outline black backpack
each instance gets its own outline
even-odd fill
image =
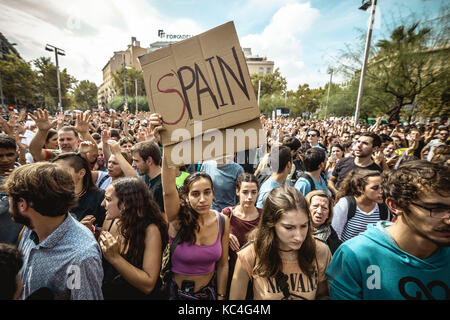
[[[356,208],[357,206],[355,198],[352,196],[346,196],[345,199],[347,200],[349,207],[347,215],[347,223],[352,218],[353,218],[356,212]],[[379,204],[380,216],[381,220],[385,220],[390,221],[391,219],[391,215],[387,206],[384,202],[381,204]]]
[[[256,177],[258,181],[260,186],[272,175],[272,171],[270,167],[271,166],[267,166],[261,170],[257,175]]]
[[[303,173],[301,173],[298,178],[303,178],[307,179],[309,183],[311,188],[310,192],[316,190],[315,185],[315,184],[312,177],[308,174],[305,172]],[[327,179],[325,173],[322,171],[320,174],[320,175],[324,180],[327,184]]]

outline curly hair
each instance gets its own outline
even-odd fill
[[[203,172],[196,172],[196,173],[189,175],[185,180],[182,186],[179,191],[179,195],[181,203],[179,215],[178,215],[181,227],[179,233],[180,231],[180,242],[188,242],[194,244],[196,241],[195,231],[199,231],[200,227],[198,222],[199,214],[192,208],[187,200],[189,195],[190,189],[193,183],[203,178],[209,180],[211,187],[213,191],[213,182],[211,178],[207,173]]]
[[[364,190],[368,183],[368,177],[378,177],[382,175],[379,171],[363,169],[354,169],[349,172],[342,182],[337,193],[335,201],[337,203],[339,199],[346,196],[350,196],[357,197],[363,194],[360,190]]]
[[[309,276],[314,273],[316,265],[316,252],[315,241],[312,234],[312,224],[308,206],[305,199],[301,193],[293,187],[284,185],[273,189],[269,194],[265,202],[263,212],[258,226],[249,237],[254,239],[254,245],[257,261],[253,270],[254,275],[262,277],[273,277],[282,271],[282,261],[280,256],[275,226],[286,212],[293,210],[297,210],[308,216],[308,229],[306,237],[301,247],[298,252],[298,263],[302,271]]]
[[[152,194],[147,186],[141,179],[134,177],[126,177],[115,180],[111,184],[118,199],[118,206],[122,212],[118,226],[121,234],[125,240],[125,244],[123,247],[126,252],[122,252],[125,259],[138,268],[142,268],[143,258],[145,247],[146,228],[153,223],[157,226],[161,235],[162,249],[168,244],[168,226]]]
[[[404,163],[396,170],[383,173],[383,179],[382,184],[384,197],[389,198],[402,209],[407,209],[413,199],[417,199],[420,195],[425,193],[430,194],[436,193],[444,197],[450,196],[450,192],[449,188],[450,182],[450,168],[444,164],[434,163],[424,160],[416,160]]]

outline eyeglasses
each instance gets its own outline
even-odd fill
[[[429,211],[431,217],[439,219],[447,218],[450,217],[450,207],[439,207],[431,208],[425,207],[416,203],[411,202],[411,204],[426,210]]]

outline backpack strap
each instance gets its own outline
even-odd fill
[[[300,178],[305,178],[309,182],[311,190],[309,191],[313,191],[316,190],[315,185],[315,184],[312,177],[309,174],[305,173],[301,173],[300,176]]]
[[[378,205],[380,213],[380,219],[382,220],[386,220],[390,221],[390,217],[389,210],[386,204],[384,202],[380,204],[378,204]]]
[[[225,215],[217,211],[219,216],[218,215],[219,225],[219,230],[221,234],[221,240],[223,237],[225,225]]]
[[[346,199],[348,204],[347,219],[347,223],[355,215],[356,211],[356,207],[357,207],[356,203],[356,199],[352,196],[346,196],[345,199]]]
[[[100,181],[98,185],[99,188],[101,188],[102,184],[110,177],[108,174],[104,176]]]

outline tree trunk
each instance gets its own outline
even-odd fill
[[[403,105],[403,103],[404,97],[395,97],[395,98],[389,111],[388,110],[389,119],[388,121],[390,122],[395,121],[399,122],[400,118],[400,112]]]

